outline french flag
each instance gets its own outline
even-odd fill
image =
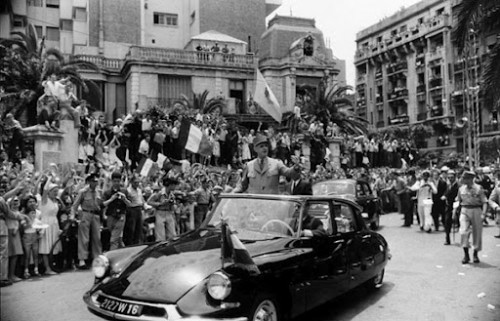
[[[181,125],[179,132],[179,136],[178,140],[180,148],[184,148],[194,153],[200,154],[204,156],[210,156],[212,153],[212,147],[209,141],[207,136],[203,133],[201,129],[196,126],[191,124],[189,120],[183,119]]]
[[[226,263],[231,263],[235,266],[247,271],[251,274],[260,274],[260,271],[250,255],[250,254],[244,245],[230,228],[225,220],[222,221],[221,229],[222,233],[221,234],[222,239],[221,242],[221,248],[222,260],[223,264]]]

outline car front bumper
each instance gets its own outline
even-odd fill
[[[167,313],[163,316],[152,316],[148,315],[134,316],[129,316],[105,310],[100,308],[100,304],[97,300],[97,297],[101,294],[100,290],[93,293],[88,292],[84,295],[83,299],[90,311],[100,316],[110,319],[118,320],[141,321],[247,321],[247,317],[229,318],[212,318],[200,316],[183,316],[179,314],[174,304],[157,304],[141,302],[134,302],[134,303],[157,308],[163,308]],[[128,300],[118,299],[122,301],[126,301]]]

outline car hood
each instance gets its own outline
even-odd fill
[[[221,269],[220,230],[199,230],[172,241],[160,243],[152,246],[142,252],[118,275],[112,278],[107,282],[100,285],[99,289],[108,294],[118,297],[155,302],[176,303],[183,295],[200,282],[216,271]],[[262,257],[268,255],[273,257],[274,262],[282,251],[284,256],[296,255],[286,246],[291,242],[291,238],[279,238],[277,239],[258,241],[245,244],[250,254],[258,265],[263,264]]]

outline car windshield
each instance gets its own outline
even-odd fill
[[[297,222],[300,215],[301,203],[291,200],[265,199],[233,198],[222,198],[212,212],[211,217],[208,223],[209,226],[220,226],[221,219],[226,220],[232,230],[237,232],[240,239],[251,240],[259,240],[277,237],[289,237],[295,235],[297,231]]]
[[[345,181],[326,181],[318,183],[313,186],[313,195],[355,195],[355,187],[353,183]]]

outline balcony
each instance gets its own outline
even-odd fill
[[[381,94],[377,94],[376,97],[376,102],[377,104],[382,103],[383,103],[383,96]]]
[[[445,13],[431,18],[426,21],[425,24],[427,28],[427,33],[437,30],[444,27],[450,27],[451,25],[451,21],[449,14]]]
[[[403,62],[396,63],[392,63],[387,67],[387,71],[388,75],[389,75],[405,71],[407,70],[408,65],[406,61],[401,61]]]
[[[381,79],[382,77],[382,70],[378,69],[380,70],[376,70],[375,77],[375,79]]]
[[[418,85],[416,90],[418,94],[419,93],[425,93],[426,89],[426,88],[425,84],[420,84],[422,85]]]
[[[429,83],[429,87],[431,88],[440,87],[442,86],[442,78],[438,77],[436,77],[431,79],[430,79]]]
[[[376,127],[379,128],[385,127],[385,123],[384,120],[381,120],[376,123]]]
[[[389,101],[391,101],[408,98],[408,89],[404,87],[396,87],[393,91],[389,93]]]
[[[357,79],[357,83],[366,83],[367,79],[367,75],[366,74],[362,74],[358,76]]]
[[[485,124],[483,129],[483,133],[487,133],[500,131],[500,126],[498,122],[496,123]]]
[[[442,47],[438,47],[433,50],[427,53],[427,61],[431,61],[442,58],[444,54],[444,50]]]
[[[427,119],[427,112],[419,112],[417,115],[417,121],[423,121]]]
[[[82,61],[92,63],[99,67],[101,69],[115,71],[119,71],[122,69],[124,62],[122,59],[116,59],[108,58],[101,56],[93,55],[80,54],[76,55],[69,55],[69,62]]]
[[[248,69],[254,69],[257,59],[252,55],[244,55],[228,54],[209,52],[188,51],[184,50],[147,47],[131,46],[129,51],[124,59],[130,61],[137,61],[159,63],[186,64],[195,65],[199,65],[219,67],[236,67]]]
[[[390,118],[388,118],[388,121],[390,125],[394,125],[407,124],[409,123],[409,116],[405,115],[400,115],[402,116],[397,116]]]
[[[443,116],[444,112],[443,108],[439,106],[434,106],[431,108],[430,115],[432,117],[438,117]]]

